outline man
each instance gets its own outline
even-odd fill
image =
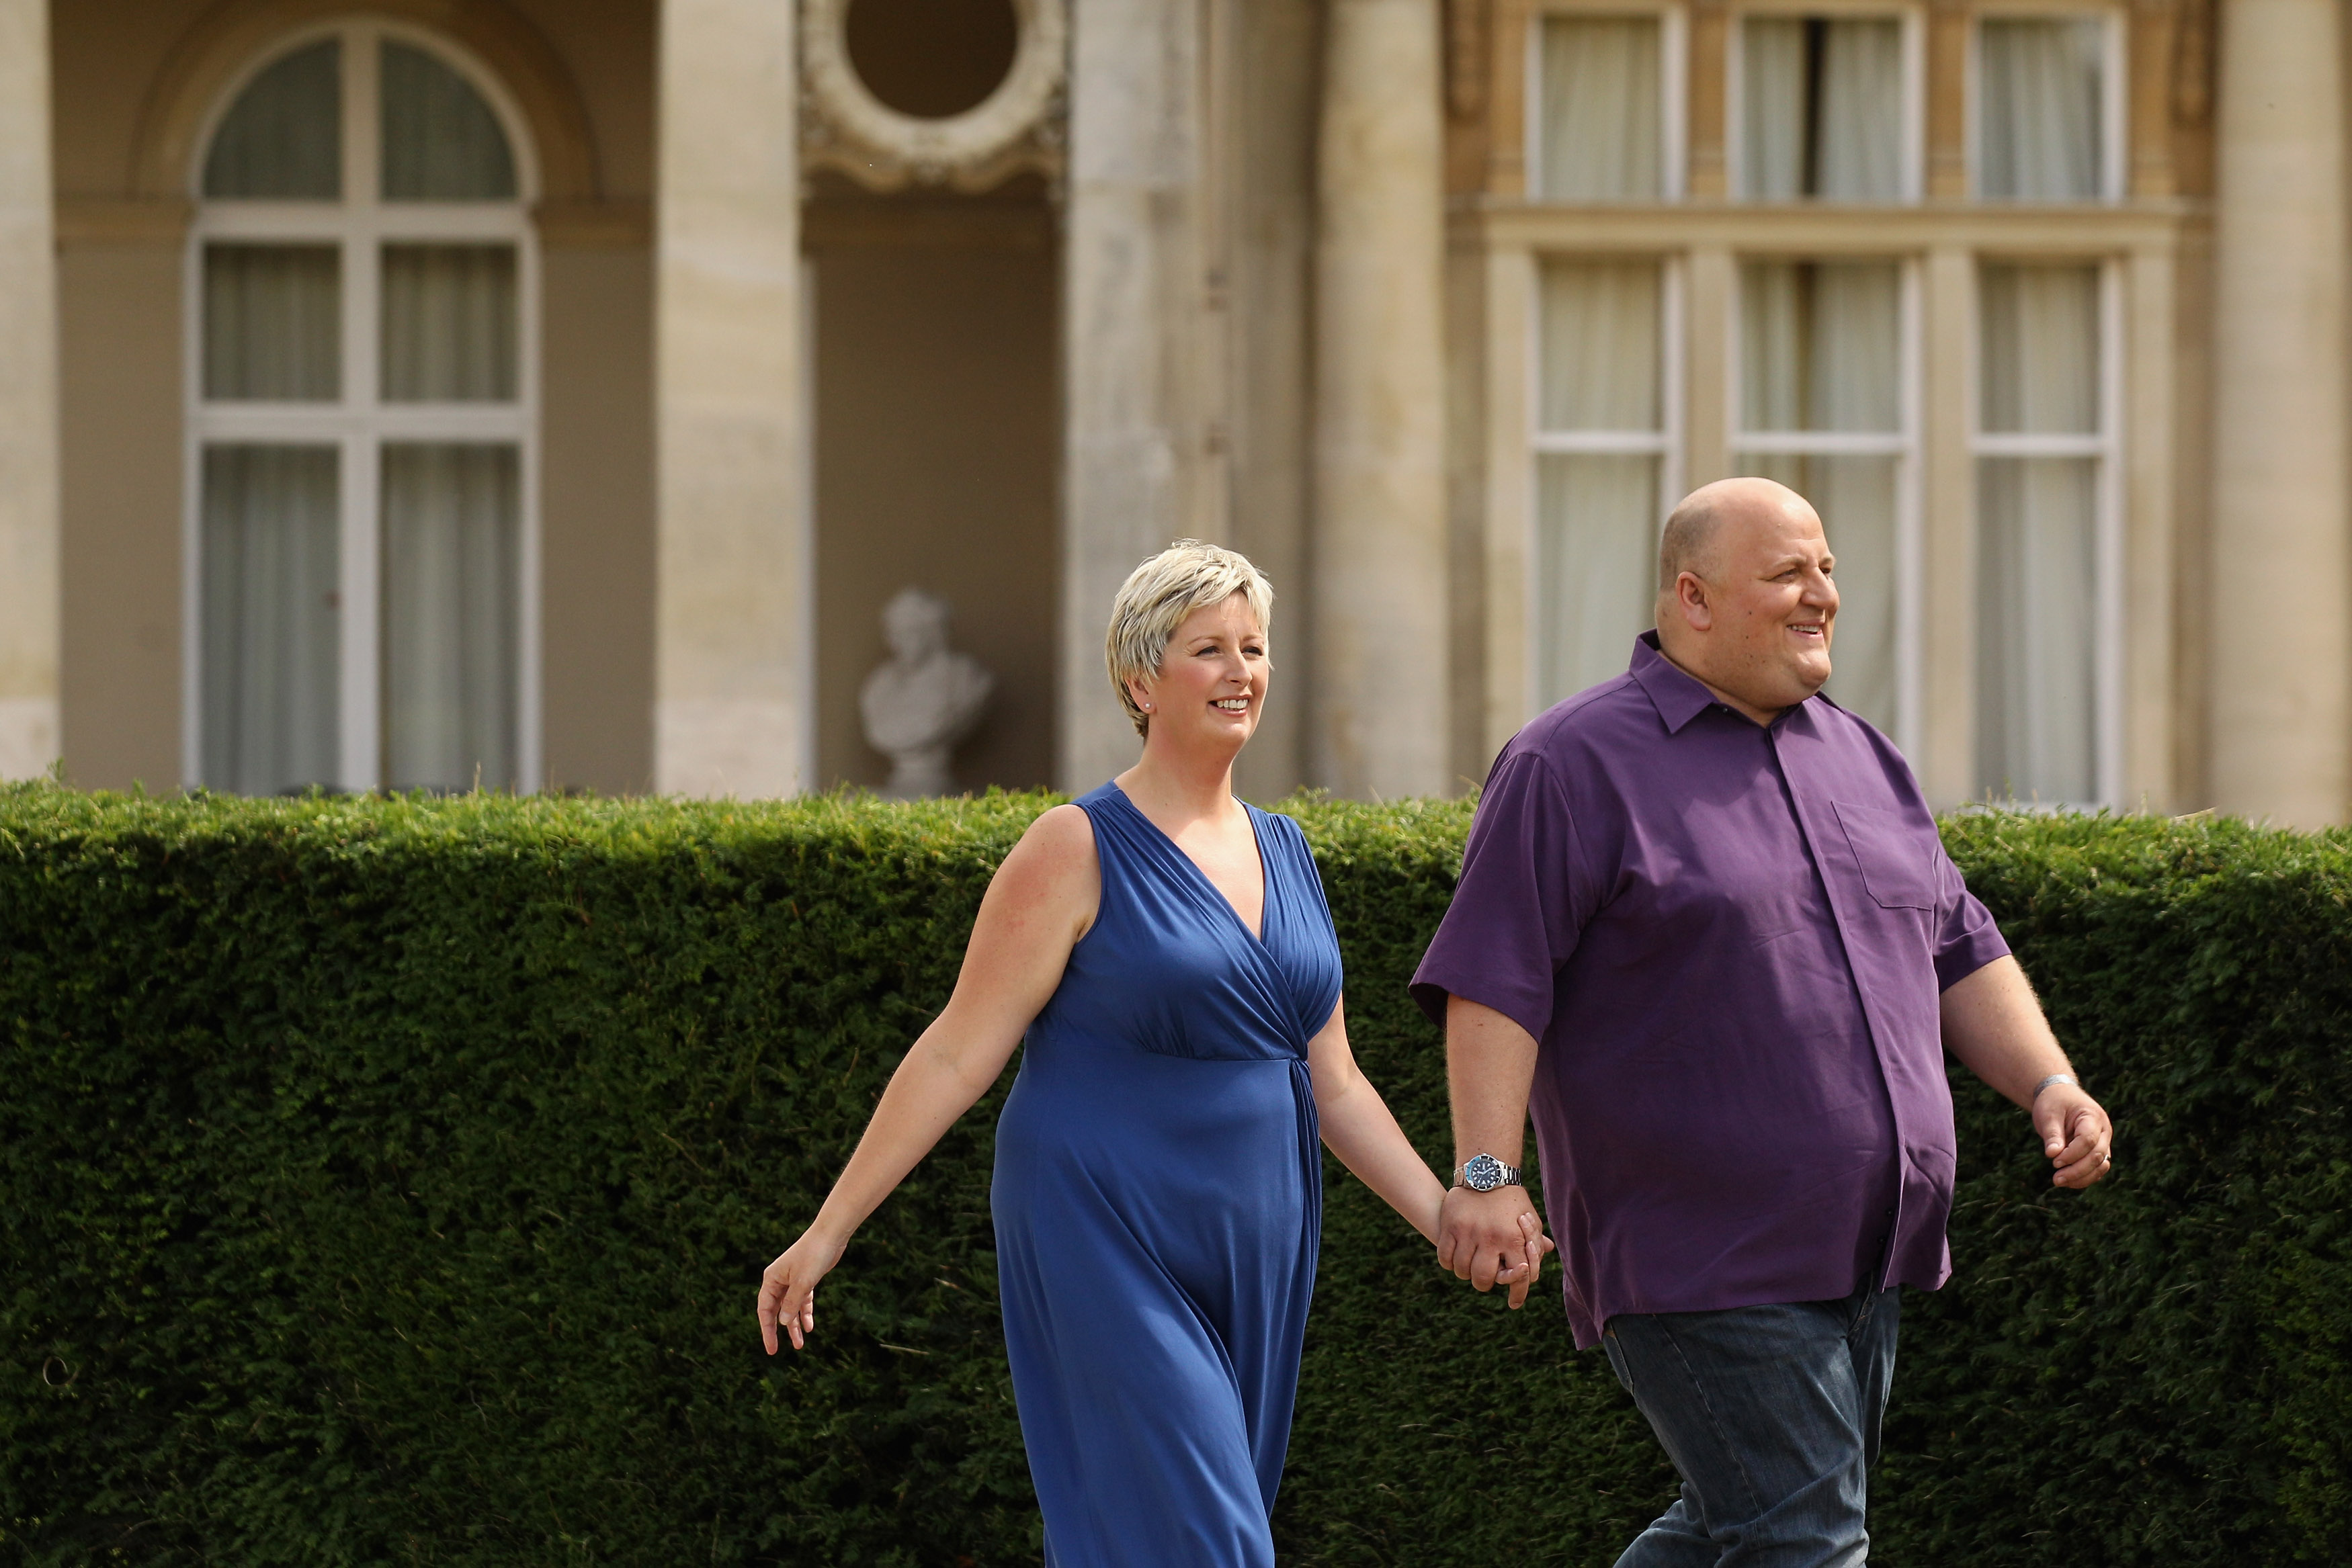
[[[1601,1346],[1681,1474],[1681,1496],[1619,1559],[1619,1568],[1811,1568],[1865,1561],[1864,1492],[1895,1359],[1898,1287],[1943,1284],[1956,1143],[1944,1051],[2030,1113],[2061,1187],[2087,1188],[2110,1168],[2108,1117],[2076,1083],[2020,967],[1945,853],[1912,773],[1888,740],[1823,697],[1839,598],[1821,521],[1794,491],[1752,477],[1706,486],[1675,509],[1663,536],[1656,631],[1639,639],[1629,673],[1558,705],[1525,727],[1497,758],[1479,805],[1455,898],[1412,983],[1416,998],[1446,1030],[1458,1168],[1440,1219],[1439,1260],[1484,1291],[1525,1257],[1516,1171],[1531,1103],[1575,1343]]]

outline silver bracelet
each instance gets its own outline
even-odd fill
[[[2036,1083],[2029,1098],[2029,1103],[2038,1100],[2040,1093],[2054,1083],[2063,1083],[2079,1088],[2079,1082],[2072,1074],[2061,1072],[2046,1076]]]

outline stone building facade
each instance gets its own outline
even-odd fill
[[[1782,476],[1822,504],[1844,583],[1834,694],[1897,738],[1939,804],[1992,798],[2335,822],[2352,811],[2352,488],[2343,10],[2329,0],[68,0],[0,2],[0,771],[112,787],[592,789],[760,796],[882,779],[856,707],[892,596],[919,587],[953,605],[956,640],[996,674],[987,720],[956,757],[961,782],[1088,787],[1134,755],[1099,669],[1108,595],[1138,559],[1185,534],[1244,549],[1276,580],[1277,694],[1242,779],[1260,798],[1309,784],[1356,796],[1458,792],[1526,717],[1616,668],[1643,625],[1657,522],[1682,489],[1734,472]]]

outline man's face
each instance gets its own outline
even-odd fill
[[[1818,517],[1801,499],[1784,490],[1778,496],[1743,497],[1727,507],[1712,543],[1706,572],[1680,593],[1675,608],[1696,636],[1676,639],[1689,648],[1698,677],[1759,715],[1769,716],[1805,700],[1820,689],[1831,674],[1830,647],[1840,597],[1832,577],[1834,561]]]

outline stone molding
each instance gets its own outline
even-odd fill
[[[472,56],[512,100],[531,142],[523,152],[536,172],[538,198],[553,203],[593,201],[604,193],[598,157],[585,105],[561,57],[534,26],[504,0],[226,0],[205,14],[174,44],[141,108],[126,183],[127,193],[140,197],[184,197],[192,189],[195,158],[224,98],[264,53],[295,32],[367,16],[418,28]]]
[[[803,0],[801,34],[802,94],[801,136],[803,170],[833,169],[876,192],[893,192],[915,183],[977,193],[1019,172],[1036,172],[1058,186],[1065,165],[1068,37],[1067,0],[1012,0],[1018,37],[1013,61],[1003,80],[981,103],[961,114],[936,119],[907,115],[882,103],[859,77],[849,57],[846,37],[847,0]]]

